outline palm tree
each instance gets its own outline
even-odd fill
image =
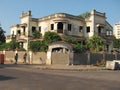
[[[86,43],[87,48],[91,49],[89,50],[96,53],[97,52],[101,49],[104,49],[104,46],[102,38],[98,36],[94,35],[94,36],[87,40]]]

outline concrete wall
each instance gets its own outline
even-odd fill
[[[32,57],[30,61],[30,56],[28,52],[27,54],[27,62],[29,63],[30,62],[32,64],[45,64],[46,60],[46,53],[44,52],[38,52],[36,53],[32,53]],[[9,62],[13,63],[16,61],[14,59],[15,51],[6,51],[5,54],[5,62]],[[23,56],[25,52],[21,51],[18,51],[18,63],[22,63],[24,60],[23,61]],[[0,54],[2,53],[4,52],[0,52]]]
[[[51,57],[52,61],[52,64],[55,64],[53,65],[57,64],[64,65],[68,65],[69,63],[69,54],[61,53],[52,53],[52,59]]]
[[[38,53],[33,53],[33,64],[45,64],[46,62],[46,53],[44,52],[36,52]]]

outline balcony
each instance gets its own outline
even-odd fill
[[[113,38],[113,35],[109,34],[108,35],[105,33],[100,33],[97,35],[103,38],[103,39],[110,40]]]

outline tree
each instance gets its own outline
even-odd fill
[[[4,50],[5,49],[9,48],[10,44],[8,43],[1,43],[0,46],[0,51]]]
[[[35,30],[37,31],[33,32],[33,37],[36,38],[40,38],[42,35],[39,31]]]
[[[46,51],[47,50],[47,46],[45,45],[43,41],[38,40],[36,41],[31,41],[29,46],[31,46],[28,48],[34,52],[42,51]]]
[[[85,49],[85,47],[74,38],[65,37],[64,39],[63,37],[63,41],[70,43],[73,45],[73,49],[75,53],[83,53]]]
[[[104,49],[104,46],[102,38],[98,36],[94,35],[94,36],[87,40],[86,43],[87,48],[91,49],[89,50],[96,53],[97,52],[101,49]]]
[[[60,41],[61,39],[61,38],[57,33],[48,31],[48,32],[45,33],[43,40],[46,45],[47,45],[53,42]]]
[[[63,41],[74,44],[77,44],[78,43],[76,39],[67,37],[63,38]]]
[[[12,50],[16,50],[14,49],[19,48],[19,43],[15,41],[11,41],[9,44],[9,49]]]
[[[41,41],[37,40],[38,41],[31,41],[29,47],[30,45],[30,49],[34,52],[40,51]]]
[[[81,53],[85,50],[84,49],[83,45],[82,45],[78,43],[74,45],[73,48],[74,52],[77,53]]]
[[[113,46],[114,48],[118,48],[119,50],[120,46],[120,39],[118,39],[114,38],[113,41]]]
[[[0,43],[5,43],[6,39],[5,35],[5,31],[3,30],[1,26],[0,27]]]
[[[79,17],[86,18],[90,17],[90,12],[85,12],[87,13],[84,13],[78,16]]]
[[[22,47],[20,47],[19,43],[14,40],[13,41],[6,43],[4,43],[0,44],[0,51],[5,50],[3,49],[9,50],[13,50],[18,49],[22,51],[24,51],[26,50]]]

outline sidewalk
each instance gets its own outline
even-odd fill
[[[49,65],[51,66],[46,65],[42,66],[41,65],[39,66],[34,66],[34,68],[41,69],[55,70],[71,70],[78,71],[82,71],[87,70],[85,71],[90,70],[105,70],[105,67],[100,67],[89,65]]]
[[[101,67],[89,65],[44,65],[34,64],[30,64],[18,63],[17,65],[13,63],[9,62],[5,62],[5,64],[4,65],[0,65],[0,66],[5,67],[13,67],[22,68],[20,67],[25,68],[31,68],[35,69],[48,70],[70,70],[79,71],[83,71],[86,70],[84,71],[91,70],[105,70],[106,68],[105,67]]]

